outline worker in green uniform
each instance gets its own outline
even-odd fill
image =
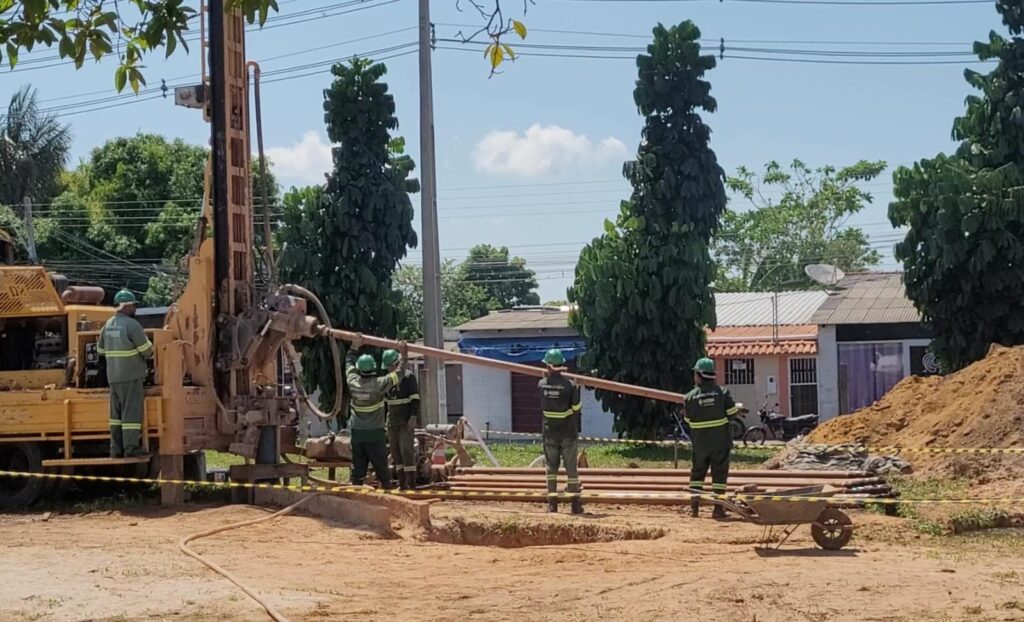
[[[353,485],[362,485],[367,472],[368,465],[371,464],[383,488],[391,489],[391,480],[387,462],[387,438],[385,428],[385,394],[399,383],[399,375],[394,371],[378,378],[375,358],[369,354],[357,355],[362,342],[359,338],[352,345],[346,357],[346,378],[349,391],[350,412],[349,427],[351,436],[352,456],[351,480]]]
[[[147,361],[153,354],[153,347],[140,323],[134,318],[137,306],[136,296],[130,290],[121,290],[115,296],[116,312],[102,327],[97,343],[97,353],[106,359],[107,375],[110,391],[110,454],[113,458],[141,456],[145,454],[140,442],[142,433],[144,400],[144,380],[148,372]]]
[[[561,461],[564,465],[567,475],[567,492],[572,495],[571,510],[573,514],[581,514],[583,510],[577,460],[578,425],[581,408],[580,388],[563,375],[566,359],[560,349],[549,349],[542,360],[547,366],[546,376],[539,382],[543,415],[543,443],[549,504],[549,512],[557,512],[557,478]]]
[[[740,412],[729,392],[715,383],[715,364],[710,358],[700,358],[693,367],[695,387],[686,394],[684,402],[685,420],[690,427],[693,453],[690,488],[699,491],[703,491],[705,478],[710,467],[712,478],[712,491],[716,494],[726,494],[732,444],[730,418]],[[691,514],[698,517],[700,499],[694,496],[691,500]],[[725,518],[725,512],[721,506],[716,504],[712,516],[716,518]]]
[[[387,433],[390,452],[398,477],[400,489],[404,490],[416,487],[417,465],[414,440],[420,412],[420,398],[416,374],[409,369],[402,370],[402,358],[398,350],[388,349],[382,354],[381,367],[389,373],[399,373],[400,382],[388,392],[385,399],[387,412]]]

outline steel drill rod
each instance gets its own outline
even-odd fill
[[[545,370],[541,368],[495,360],[459,352],[450,352],[445,350],[414,344],[405,344],[407,352],[420,354],[427,357],[499,369],[530,376],[541,377],[545,376]],[[621,383],[589,376],[565,372],[563,375],[581,386],[675,403],[682,403],[684,398],[682,394]],[[320,333],[350,343],[360,338],[364,344],[378,347],[400,349],[403,343],[393,340],[363,335],[352,332],[322,327]]]
[[[731,470],[730,475],[736,477],[770,477],[824,480],[864,478],[872,477],[869,473],[862,471],[760,470]],[[593,468],[586,467],[578,469],[581,475],[661,476],[666,477],[688,476],[691,469],[643,468]],[[491,474],[496,475],[536,475],[545,473],[544,468],[475,466],[459,468],[456,472],[461,475]],[[561,469],[558,474],[565,474],[565,470]]]

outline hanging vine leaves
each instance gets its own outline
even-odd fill
[[[710,129],[700,117],[700,111],[713,112],[717,107],[704,74],[715,66],[714,56],[700,54],[700,30],[689,20],[669,29],[659,24],[646,54],[637,57],[638,75],[633,98],[645,123],[636,159],[624,165],[624,174],[634,187],[630,200],[622,202],[617,220],[605,222],[605,233],[586,246],[581,253],[569,299],[579,306],[569,319],[589,344],[581,365],[611,380],[673,391],[685,391],[692,383],[690,367],[704,352],[705,326],[715,327],[714,305],[710,285],[715,274],[708,246],[726,206],[725,175],[709,145]],[[652,438],[667,416],[669,404],[598,390],[597,396],[616,417],[615,430],[632,438]]]
[[[324,109],[328,136],[333,144],[334,167],[324,187],[311,187],[291,191],[284,196],[283,221],[279,234],[280,245],[287,245],[280,259],[285,279],[318,292],[334,325],[350,330],[389,337],[398,335],[400,294],[392,287],[393,275],[408,248],[417,246],[417,238],[412,226],[414,212],[409,193],[419,192],[418,180],[408,178],[414,167],[413,159],[400,153],[402,141],[393,139],[391,132],[398,128],[394,99],[383,81],[386,66],[355,58],[351,63],[335,65],[331,70],[336,79],[325,93]],[[303,370],[308,390],[320,389],[323,405],[333,404],[335,387],[330,352],[322,339],[303,344]]]
[[[983,357],[991,344],[1013,345],[1024,344],[1024,256],[1024,38],[1024,9],[1018,0],[998,0],[997,9],[1013,37],[1005,38],[992,31],[987,42],[975,43],[974,50],[980,59],[999,59],[997,67],[987,75],[965,70],[965,80],[981,93],[967,98],[965,114],[954,121],[953,136],[962,142],[954,156],[939,155],[894,172],[894,201],[888,207],[892,225],[910,228],[904,240],[896,246],[895,256],[904,263],[906,291],[936,335],[931,348],[947,370],[959,369]]]
[[[110,54],[116,54],[119,62],[114,75],[115,88],[119,92],[129,85],[136,94],[146,84],[143,61],[146,54],[161,50],[168,58],[180,47],[189,51],[186,33],[197,30],[198,4],[183,0],[0,0],[0,61],[6,60],[12,70],[17,64],[21,50],[30,52],[37,47],[56,48],[59,58],[71,60],[79,69],[90,56],[97,61]],[[506,55],[513,60],[515,55],[502,42],[502,37],[512,31],[525,38],[527,29],[522,23],[505,17],[499,0],[487,5],[468,0],[485,23],[479,32],[493,40],[496,51],[488,56],[493,71]],[[270,13],[279,11],[278,0],[223,0],[226,11],[239,10],[249,24],[257,23],[262,27],[270,17]],[[527,4],[533,0],[524,0],[524,14]]]

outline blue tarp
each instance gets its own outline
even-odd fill
[[[459,341],[459,347],[461,352],[496,360],[526,364],[541,362],[546,351],[552,348],[557,348],[561,350],[567,361],[573,361],[585,351],[585,343],[582,339],[570,337],[535,337],[531,338],[464,338]]]

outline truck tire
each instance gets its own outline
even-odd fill
[[[14,510],[26,508],[36,502],[43,493],[46,487],[47,479],[35,477],[17,477],[0,476],[0,510]],[[42,472],[42,454],[38,443],[22,442],[20,443],[0,443],[0,470],[23,472]]]

